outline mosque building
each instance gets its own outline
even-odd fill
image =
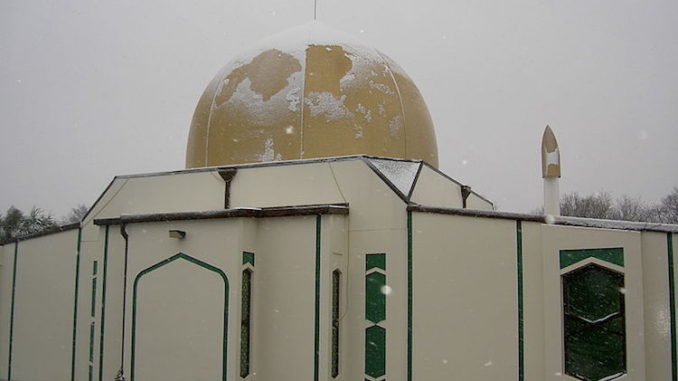
[[[678,379],[675,289],[678,226],[559,217],[557,208],[560,153],[552,130],[545,131],[542,154],[547,216],[497,212],[489,200],[439,170],[434,128],[423,98],[409,76],[383,53],[313,22],[266,40],[227,64],[208,85],[197,105],[190,129],[184,170],[115,177],[79,224],[0,244],[0,379],[22,381],[172,381],[343,381],[630,380],[664,381]]]

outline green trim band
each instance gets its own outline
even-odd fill
[[[71,367],[71,381],[75,381],[76,348],[77,334],[77,325],[78,303],[80,260],[81,244],[82,230],[80,227],[78,230],[77,244],[75,277],[74,296],[73,319],[72,342]]]
[[[378,379],[386,375],[386,329],[379,324],[386,319],[386,296],[385,291],[387,276],[382,272],[372,271],[376,268],[381,268],[383,271],[386,267],[386,253],[365,254],[366,273],[365,276],[365,319],[372,324],[365,331],[365,353],[364,364],[365,374],[371,378]]]
[[[517,244],[516,248],[517,260],[517,284],[518,316],[518,381],[524,381],[524,299],[523,290],[524,286],[523,279],[523,251],[522,228],[522,221],[516,221],[516,240]]]
[[[377,268],[381,269],[385,271],[386,269],[386,258],[385,254],[381,253],[379,254],[368,254],[366,257],[366,271],[368,271],[372,269],[373,268]]]
[[[374,379],[382,379],[386,374],[386,329],[378,325],[374,325],[367,328],[365,332],[365,374]]]
[[[369,271],[375,268],[386,269],[386,255],[382,253],[376,254],[365,254],[366,267],[365,284],[365,319],[374,324],[378,324],[382,321],[386,319],[386,296],[383,289],[387,285],[386,280],[386,276],[383,272]]]
[[[407,295],[408,299],[407,312],[407,327],[408,331],[407,342],[407,381],[412,381],[413,368],[412,370],[413,362],[412,358],[413,340],[413,263],[413,237],[412,233],[413,229],[412,212],[408,210],[407,215],[407,278],[408,286]]]
[[[316,215],[316,235],[315,270],[315,308],[314,315],[315,313],[314,322],[314,366],[313,373],[314,381],[319,381],[319,345],[320,313],[320,273],[321,265],[320,267],[321,255],[321,215]]]
[[[18,252],[19,241],[16,241],[14,251],[13,271],[12,282],[11,305],[10,320],[9,345],[8,372],[7,380],[11,380],[12,360],[13,338],[14,319],[15,309],[15,301],[16,279],[17,268]]]
[[[104,349],[104,336],[105,328],[104,330],[105,318],[106,286],[107,286],[107,268],[108,254],[109,232],[109,226],[105,226],[104,250],[102,284],[101,310],[100,317],[101,322],[100,327],[100,339],[99,362],[99,381],[103,381],[103,371]]]
[[[94,362],[94,338],[95,326],[95,322],[91,322],[90,324],[89,335],[89,356],[90,368],[92,365],[90,364]],[[90,380],[92,379],[90,373]]]
[[[98,261],[94,260],[93,263],[92,285],[91,300],[90,316],[93,318],[95,317],[96,297],[97,285],[97,269]]]
[[[622,248],[603,248],[599,249],[568,250],[560,250],[560,269],[564,268],[591,257],[614,264],[621,267],[624,267],[624,257]]]
[[[678,380],[678,360],[676,342],[676,311],[675,288],[674,260],[673,245],[673,233],[667,233],[667,244],[668,266],[669,288],[669,296],[670,318],[671,353],[672,375],[672,380],[674,381]]]
[[[135,278],[133,288],[132,315],[132,337],[130,367],[130,381],[134,381],[135,371],[136,337],[137,309],[138,286],[141,278],[151,272],[156,270],[177,260],[182,259],[216,273],[221,277],[224,283],[224,305],[223,328],[222,359],[222,380],[227,381],[227,350],[228,316],[229,285],[227,276],[221,269],[183,253],[179,253],[173,256],[155,264],[139,272]]]
[[[252,266],[256,265],[255,264],[255,254],[251,252],[243,252],[242,264],[245,265],[249,263]]]
[[[95,334],[95,315],[97,284],[98,261],[94,259],[93,264],[92,279],[91,302],[90,311],[90,315],[93,320],[90,324],[89,337],[89,364],[88,381],[93,381],[94,348]]]

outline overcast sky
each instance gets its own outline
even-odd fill
[[[463,0],[443,1],[421,0],[318,0],[318,19],[329,26],[350,33],[390,56],[406,70],[421,90],[436,126],[442,171],[495,201],[502,211],[530,211],[541,205],[540,140],[545,125],[550,123],[559,141],[563,166],[562,191],[587,193],[605,190],[615,195],[627,194],[655,203],[678,183],[678,0]],[[13,205],[25,210],[37,205],[60,217],[78,203],[92,204],[114,175],[180,169],[184,166],[185,145],[193,110],[207,83],[231,57],[260,39],[313,19],[312,0],[187,1],[183,0],[2,0],[0,10],[0,212]]]

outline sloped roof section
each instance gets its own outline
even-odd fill
[[[373,164],[376,169],[407,199],[415,182],[418,173],[422,164],[420,161],[409,161],[395,160],[379,159],[369,158],[368,161]]]

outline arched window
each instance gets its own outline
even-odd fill
[[[624,288],[624,275],[620,273],[595,264],[589,264],[573,270],[562,275],[564,338],[564,369],[566,374],[584,380],[594,380],[609,379],[625,374],[626,368]]]

